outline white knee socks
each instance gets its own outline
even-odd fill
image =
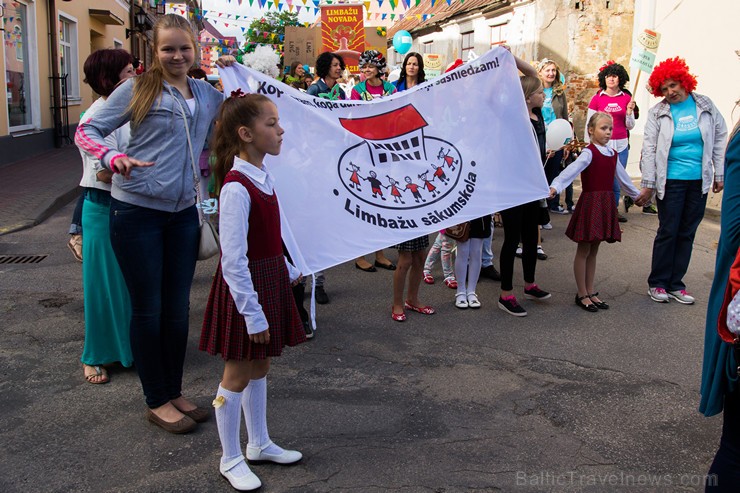
[[[218,432],[222,447],[223,454],[221,459],[224,464],[242,455],[240,443],[240,403],[244,392],[235,393],[225,389],[219,385],[217,397],[223,397],[223,405],[215,409]],[[231,469],[232,473],[238,477],[247,475],[250,471],[245,461]]]
[[[242,405],[248,433],[248,446],[261,448],[264,451],[271,454],[280,454],[284,450],[276,445],[271,443],[267,427],[266,418],[267,385],[265,376],[264,378],[251,380],[242,395]]]

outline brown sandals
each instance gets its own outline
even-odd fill
[[[83,367],[84,376],[86,381],[91,384],[107,384],[110,380],[108,374],[104,367],[100,365],[88,365],[84,364]],[[87,371],[88,367],[94,369],[95,373],[88,373]]]

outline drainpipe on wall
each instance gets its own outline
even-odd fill
[[[52,102],[53,108],[52,112],[54,137],[54,145],[57,149],[62,147],[62,140],[61,131],[62,123],[60,111],[61,111],[61,91],[59,75],[59,49],[57,31],[58,33],[58,24],[55,0],[48,0],[48,31],[50,54],[51,84]]]
[[[135,0],[129,0],[129,18],[130,38],[131,48],[130,52],[132,57],[137,57],[141,58],[138,53],[138,34],[135,28],[135,19],[134,15],[135,11]]]

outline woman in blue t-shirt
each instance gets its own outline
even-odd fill
[[[649,111],[645,129],[641,161],[643,196],[657,195],[659,227],[654,241],[651,270],[648,280],[650,298],[657,302],[666,303],[672,299],[683,304],[693,304],[696,299],[687,292],[683,279],[689,265],[695,234],[704,214],[708,191],[719,193],[724,187],[724,159],[727,130],[723,117],[709,98],[694,92],[696,80],[683,59],[677,58],[666,60],[657,65],[651,75],[648,83],[654,96],[665,98]]]

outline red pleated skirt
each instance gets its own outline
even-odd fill
[[[306,341],[305,332],[293,297],[284,256],[249,261],[249,268],[254,286],[269,325],[270,339],[269,344],[254,344],[249,339],[245,319],[238,311],[227,284],[223,277],[220,262],[214,278],[205,313],[199,345],[199,349],[212,355],[221,354],[224,360],[258,360],[279,356],[285,346],[294,346]]]
[[[618,220],[618,214],[613,191],[604,191],[582,192],[565,233],[570,239],[576,242],[583,242],[604,241],[611,243],[621,240],[621,232]]]

